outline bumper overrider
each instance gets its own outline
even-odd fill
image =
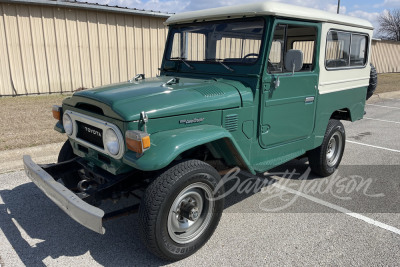
[[[87,203],[81,199],[75,194],[63,185],[59,183],[47,172],[41,167],[32,161],[31,157],[26,154],[23,158],[25,171],[27,175],[45,194],[49,198],[60,208],[72,218],[82,225],[100,234],[104,234],[105,230],[102,225],[104,213],[104,211]]]

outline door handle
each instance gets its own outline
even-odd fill
[[[305,99],[305,103],[313,103],[315,98],[316,97],[306,97]]]

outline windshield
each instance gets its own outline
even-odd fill
[[[228,63],[253,64],[258,60],[261,46],[261,42],[264,30],[264,20],[260,18],[254,19],[208,22],[172,26],[169,38],[169,44],[166,56],[166,60],[174,60],[188,62],[208,62],[212,61],[217,62],[226,68],[230,68],[225,64]]]

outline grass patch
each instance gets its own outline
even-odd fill
[[[6,97],[0,98],[0,151],[41,145],[65,141],[66,140],[66,136],[55,131],[54,128],[56,121],[52,116],[52,105],[61,105],[63,99],[67,97],[67,95],[58,95],[23,96],[13,97]]]
[[[400,90],[400,73],[386,73],[384,74],[378,74],[378,85],[375,93],[379,94],[380,93],[396,91]]]

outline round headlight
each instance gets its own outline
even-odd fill
[[[64,113],[63,120],[63,125],[65,132],[69,135],[71,135],[73,131],[73,123],[69,115],[65,114]]]
[[[111,154],[116,155],[119,153],[119,141],[117,135],[114,130],[113,130],[109,128],[109,129],[106,130],[105,137],[105,142],[107,149]]]

